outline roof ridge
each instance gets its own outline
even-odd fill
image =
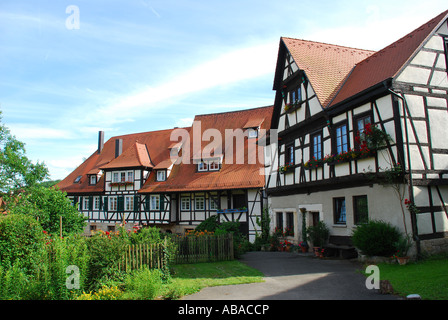
[[[219,115],[236,113],[247,112],[262,109],[267,108],[271,108],[274,106],[272,105],[268,106],[258,107],[248,109],[236,110],[224,112],[211,113],[195,115],[195,118],[198,117],[210,116]]]
[[[288,39],[293,40],[302,41],[310,43],[324,45],[341,48],[350,49],[360,51],[376,52],[378,51],[367,49],[357,48],[353,47],[335,44],[327,43],[325,42],[315,41],[303,39],[288,37],[280,37],[283,39]]]

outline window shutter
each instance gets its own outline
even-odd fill
[[[124,196],[118,196],[117,201],[117,211],[119,212],[123,212],[124,210]]]
[[[151,196],[147,195],[145,197],[145,211],[148,211],[146,212],[150,211],[150,197]]]
[[[139,212],[140,210],[139,211],[140,205],[140,196],[136,195],[134,197],[134,212]]]
[[[163,194],[160,194],[160,211],[165,211],[164,202],[165,204],[165,198]]]
[[[104,212],[107,212],[108,210],[108,197],[105,197],[104,202]]]
[[[89,211],[92,211],[93,209],[93,196],[89,196]]]

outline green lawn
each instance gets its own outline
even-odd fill
[[[415,263],[408,263],[407,265],[401,266],[397,264],[379,264],[381,280],[390,280],[395,292],[401,296],[406,296],[410,294],[419,294],[423,299],[432,300],[448,300],[448,258],[439,259],[431,259],[425,260]]]
[[[164,296],[176,299],[199,291],[203,288],[206,287],[252,283],[257,282],[263,282],[263,275],[261,272],[235,260],[236,261],[230,261],[211,263],[203,263],[193,264],[175,265],[171,283],[165,289]]]

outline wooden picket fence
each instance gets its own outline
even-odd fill
[[[214,235],[173,237],[172,240],[175,250],[175,255],[171,262],[175,264],[183,264],[234,260],[233,238],[232,234],[227,234],[223,235]],[[168,262],[165,255],[167,243],[167,239],[163,243],[151,244],[137,244],[129,245],[122,258],[119,264],[119,268],[127,272],[145,266],[152,269],[161,269],[165,267]]]
[[[234,259],[233,238],[232,234],[226,234],[222,235],[214,235],[192,236],[188,236],[178,237],[173,239],[177,248],[175,263],[178,264],[184,264],[206,262],[211,262],[232,260]]]

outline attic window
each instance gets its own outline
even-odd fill
[[[97,181],[97,176],[95,175],[90,175],[89,182],[90,185],[96,185]]]
[[[248,138],[257,138],[258,136],[258,128],[252,128],[248,129]]]
[[[157,181],[166,181],[166,170],[158,170],[157,173]]]
[[[81,175],[77,177],[74,181],[74,183],[80,183],[80,181],[82,177]]]

